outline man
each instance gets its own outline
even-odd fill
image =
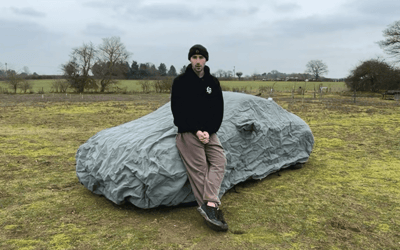
[[[189,179],[194,195],[199,206],[197,209],[204,218],[208,226],[214,230],[219,231],[228,231],[228,226],[219,207],[221,203],[218,196],[225,169],[226,159],[222,146],[216,134],[222,123],[224,106],[222,91],[218,79],[211,75],[209,67],[205,65],[209,58],[207,49],[201,45],[195,45],[189,49],[188,58],[191,64],[186,67],[186,71],[174,79],[171,94],[171,107],[174,118],[174,123],[178,128],[178,134],[176,138],[177,147],[188,174]]]

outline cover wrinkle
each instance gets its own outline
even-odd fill
[[[98,195],[102,195],[117,204],[127,201],[140,208],[153,208],[161,205],[172,206],[184,203],[195,201],[186,172],[176,146],[175,138],[178,129],[174,125],[170,102],[150,114],[135,120],[99,132],[78,148],[76,155],[76,173],[79,180],[87,189]],[[273,101],[241,93],[223,92],[224,98],[224,118],[220,129],[217,133],[225,152],[227,163],[219,195],[220,199],[225,192],[237,184],[250,178],[261,179],[276,171],[298,163],[306,163],[312,151],[314,143],[314,138],[308,125],[299,117],[285,110]]]

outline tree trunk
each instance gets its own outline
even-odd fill
[[[356,89],[354,89],[354,103],[356,103]]]
[[[86,84],[86,79],[82,78],[80,79],[78,79],[79,87],[79,91],[77,92],[82,93],[84,92],[85,82]]]
[[[105,92],[105,88],[106,88],[108,84],[106,83],[110,82],[105,79],[102,79],[100,83],[101,87],[101,88],[100,92],[103,93]]]

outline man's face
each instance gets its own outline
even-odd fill
[[[190,60],[193,70],[197,73],[203,72],[206,61],[206,58],[203,56],[198,54],[194,54],[190,59]]]

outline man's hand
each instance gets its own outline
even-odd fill
[[[197,131],[196,135],[203,144],[207,144],[209,141],[209,136],[208,132]]]
[[[209,133],[206,131],[204,131],[203,134],[206,139],[209,140]]]

